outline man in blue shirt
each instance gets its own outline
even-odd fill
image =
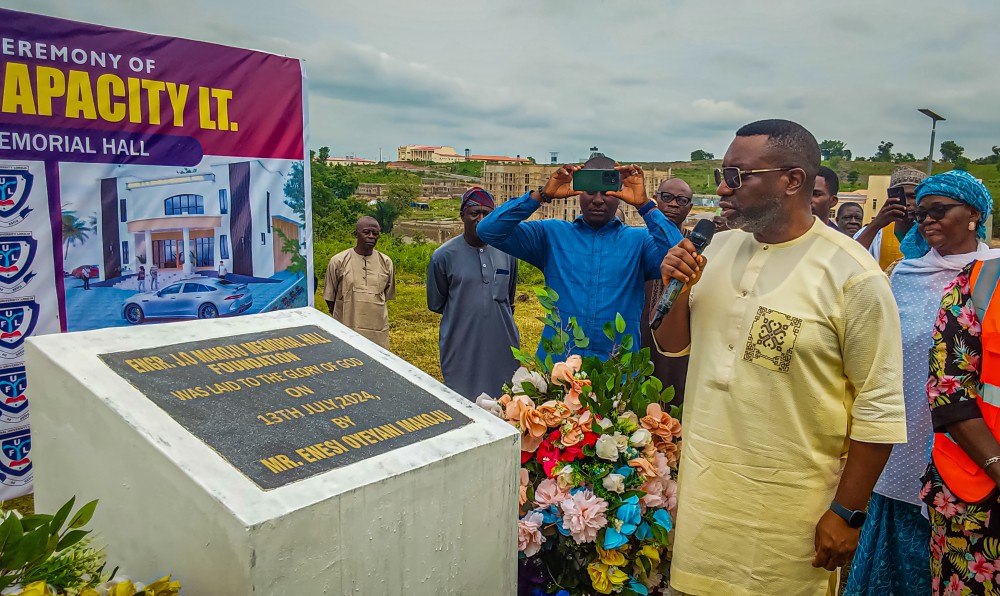
[[[591,342],[586,349],[572,348],[572,352],[585,356],[608,357],[613,349],[612,342],[603,334],[602,327],[620,312],[626,323],[626,333],[633,336],[633,351],[640,349],[639,322],[643,308],[645,281],[660,278],[659,267],[667,251],[682,239],[680,230],[656,208],[656,203],[647,197],[642,169],[636,165],[616,166],[614,160],[598,155],[581,165],[566,165],[555,171],[542,188],[507,201],[479,223],[477,233],[484,242],[537,267],[544,273],[547,285],[560,294],[556,307],[565,325],[574,316]],[[603,193],[580,192],[572,188],[573,173],[581,169],[612,169],[622,172],[622,190]],[[544,202],[579,195],[581,215],[573,222],[558,220],[526,221]],[[626,226],[615,215],[620,200],[635,206],[646,223],[646,229]],[[553,361],[565,360],[566,354],[552,354]],[[552,330],[546,327],[542,337],[551,338]],[[537,353],[544,356],[540,344]]]

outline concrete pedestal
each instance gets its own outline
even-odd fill
[[[112,329],[32,338],[27,344],[26,361],[30,385],[36,509],[50,513],[74,494],[78,503],[101,500],[91,526],[107,549],[110,561],[132,577],[149,581],[171,572],[191,595],[364,595],[515,594],[518,435],[512,427],[489,415],[413,367],[312,308],[234,318]],[[360,350],[370,360],[382,364],[473,421],[463,427],[265,491],[102,361],[97,355],[305,326],[314,325]]]

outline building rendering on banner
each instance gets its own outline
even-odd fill
[[[217,269],[221,261],[230,273],[252,277],[270,277],[288,267],[292,256],[282,251],[283,237],[300,240],[300,218],[286,203],[282,188],[283,173],[268,165],[287,166],[287,162],[252,160],[204,165],[186,170],[182,174],[164,175],[165,168],[138,168],[138,173],[100,180],[101,209],[99,216],[103,256],[100,278],[108,279],[135,274],[142,265],[147,269],[154,264],[161,273],[176,271],[190,273],[205,269]]]

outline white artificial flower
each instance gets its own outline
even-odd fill
[[[612,427],[613,425],[612,421],[607,417],[603,417],[598,421],[598,425],[603,429],[607,429]]]
[[[560,470],[556,474],[555,478],[559,487],[565,490],[568,490],[575,487],[573,480],[573,470],[572,466],[566,465]]]
[[[490,396],[485,393],[481,393],[475,400],[476,405],[485,410],[498,417],[502,417],[503,410],[496,400],[491,398]]]
[[[623,475],[612,473],[604,478],[602,483],[604,488],[610,492],[623,493],[625,488],[624,484],[625,478]]]
[[[631,435],[630,440],[633,447],[639,448],[646,447],[652,439],[652,434],[646,428],[639,428]]]
[[[512,395],[525,394],[521,384],[526,382],[530,383],[542,394],[546,394],[548,386],[543,376],[537,372],[532,372],[524,367],[520,367],[514,374],[512,378]]]
[[[639,425],[639,421],[637,416],[634,412],[630,411],[626,411],[617,418],[620,420],[624,420],[630,423],[633,427],[637,427]]]
[[[622,453],[628,448],[629,444],[629,437],[618,432],[615,432],[612,436],[616,446],[617,450]]]
[[[617,443],[614,437],[610,435],[605,434],[600,436],[595,445],[596,455],[602,459],[613,462],[618,461],[619,453]]]

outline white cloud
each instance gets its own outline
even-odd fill
[[[405,143],[446,144],[479,152],[544,156],[557,149],[566,160],[584,156],[592,144],[622,160],[683,159],[696,147],[723,154],[737,127],[756,118],[783,117],[801,122],[819,138],[843,139],[856,155],[871,155],[880,140],[891,140],[899,151],[926,154],[929,123],[915,109],[928,106],[949,118],[938,126],[938,142],[954,138],[973,157],[987,155],[1000,138],[994,105],[1000,94],[1000,80],[992,73],[1000,17],[994,0],[954,0],[944,12],[934,0],[843,0],[821,6],[796,0],[771,0],[765,3],[637,0],[627,6],[606,0],[548,0],[534,3],[463,0],[324,2],[320,0],[212,0],[174,0],[169,3],[140,3],[133,1],[4,0],[8,7],[102,24],[264,50],[305,58],[310,83],[311,146],[329,145],[334,153],[354,152],[369,158]]]

